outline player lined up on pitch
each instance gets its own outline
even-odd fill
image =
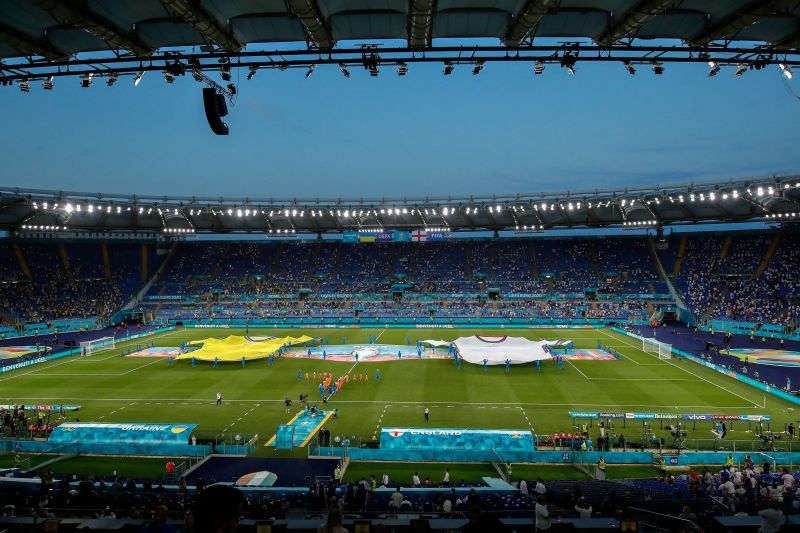
[[[347,373],[333,380],[333,374],[329,372],[319,372],[313,371],[311,374],[297,370],[297,381],[304,380],[307,381],[318,382],[319,393],[321,398],[326,401],[342,390],[344,386],[351,382],[356,383],[365,383],[369,382],[369,375],[366,373]],[[380,370],[377,369],[375,379],[380,381]]]

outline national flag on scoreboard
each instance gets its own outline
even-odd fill
[[[359,235],[359,242],[363,243],[372,242],[376,242],[376,236],[367,234],[368,235]]]
[[[423,230],[417,230],[411,233],[411,240],[414,242],[425,242],[427,239],[427,231]]]

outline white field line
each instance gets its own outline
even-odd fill
[[[700,379],[728,393],[746,401],[752,404],[756,407],[761,407],[754,401],[739,394],[731,391],[720,385],[682,367],[673,363],[669,360],[662,360],[667,364],[668,364]],[[638,350],[638,347],[626,341],[622,341],[630,346]],[[603,329],[602,332],[608,336],[614,338]],[[655,357],[657,356],[646,352],[642,352]]]
[[[490,403],[478,402],[460,402],[446,401],[447,404],[462,406],[485,406],[562,407],[577,406],[610,408],[619,407],[686,408],[732,409],[747,409],[764,408],[761,406],[723,406],[701,405],[671,405],[635,404],[607,404],[585,403],[535,403],[501,402]],[[185,402],[199,402],[203,399],[193,398],[92,398],[70,397],[9,397],[0,399],[7,400],[17,400],[28,401],[32,400],[63,401],[94,401],[101,402],[105,401],[112,402],[120,401],[125,402],[163,402],[167,404],[181,404]],[[430,405],[432,402],[420,402],[373,400],[337,400],[337,403],[346,404],[380,404],[406,406],[421,406]],[[284,396],[280,398],[256,399],[225,399],[225,403],[265,403],[269,402],[282,403],[286,400]]]
[[[582,375],[585,379],[590,380],[590,378],[583,372],[579,369],[568,359],[567,358],[567,363],[569,363],[576,371]]]
[[[18,373],[13,371],[12,375],[6,378],[0,379],[0,382],[8,381],[12,379],[42,372],[41,376],[57,376],[60,374],[54,373],[43,373],[46,371],[59,366],[70,363],[83,362],[89,362],[84,360],[94,356],[92,355],[82,358],[79,356],[66,356],[67,359],[63,361],[56,360],[57,362],[52,364],[44,363],[37,365],[32,365],[33,369],[29,371]],[[125,375],[124,373],[122,374],[65,374],[68,375],[95,375],[99,376],[106,375]],[[162,338],[170,334],[177,332],[179,330],[174,330],[161,335],[156,336],[152,338]],[[115,355],[111,357],[120,357]],[[101,351],[97,353],[103,353]]]

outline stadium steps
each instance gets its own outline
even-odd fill
[[[589,241],[587,248],[587,256],[591,264],[596,280],[600,280],[603,279],[603,274],[600,268],[597,258],[597,253],[594,241]]]
[[[673,278],[677,279],[679,277],[682,266],[682,263],[685,257],[688,241],[688,237],[684,236],[680,240],[677,257],[675,262],[672,274]]]
[[[489,267],[488,280],[493,282],[496,278],[497,250],[497,246],[495,242],[494,242],[489,245],[488,253],[489,251]]]
[[[105,240],[101,244],[101,254],[103,262],[104,273],[106,280],[112,280],[112,272],[111,268],[109,255],[108,244]]]
[[[22,251],[20,247],[17,243],[13,243],[12,246],[19,265],[20,269],[28,280],[32,280],[32,275],[26,260]]]
[[[394,267],[395,247],[390,245],[387,249],[388,250],[387,257],[387,267],[386,274],[390,284],[393,282],[394,271]]]
[[[61,242],[58,246],[58,250],[62,265],[66,273],[69,280],[74,282],[74,276],[72,271],[71,271],[69,258],[64,244]]]
[[[718,271],[727,256],[730,252],[730,249],[733,243],[732,237],[728,236],[724,240],[722,248],[720,252],[720,260],[714,273],[715,275]]]
[[[533,240],[528,243],[527,250],[528,257],[530,264],[530,271],[533,278],[536,279],[539,277],[538,264],[536,258],[535,244]]]
[[[753,277],[755,281],[761,276],[768,266],[778,247],[782,239],[784,231],[783,229],[779,229],[775,234],[771,242],[767,251],[757,267]]]
[[[473,259],[474,249],[471,243],[467,242],[465,248],[465,278],[469,280],[474,279],[474,270]]]
[[[231,247],[230,243],[227,243],[224,248],[211,275],[209,281],[212,285],[216,280],[218,276],[230,253]]]

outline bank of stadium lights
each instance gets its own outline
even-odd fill
[[[520,231],[518,230],[528,231],[543,230],[545,226],[541,225],[516,225],[514,230]]]
[[[108,78],[106,81],[106,85],[111,88],[116,82],[118,78],[118,76],[116,73],[112,73]]]
[[[252,80],[256,73],[259,67],[255,66],[249,66],[249,71],[246,77],[248,81]]]
[[[793,73],[789,66],[783,63],[779,63],[779,67],[781,71],[784,76],[785,77],[790,80],[793,78]]]
[[[748,68],[745,64],[741,63],[737,65],[737,69],[735,73],[736,78],[737,77],[741,77],[743,74],[747,72]]]
[[[708,77],[712,77],[716,76],[719,72],[720,68],[719,64],[713,61],[708,61],[708,65],[710,69],[708,73]]]
[[[269,229],[268,232],[270,234],[287,234],[292,233],[292,234],[296,233],[296,230],[292,228],[293,229]]]
[[[658,225],[658,221],[654,220],[640,220],[638,221],[627,221],[623,222],[623,227],[634,227],[651,226]]]
[[[164,228],[162,233],[169,234],[186,234],[195,233],[195,229],[193,228]]]
[[[87,73],[80,77],[80,84],[82,88],[88,88],[90,87],[92,83],[93,73]]]
[[[485,62],[483,61],[478,61],[474,67],[472,73],[474,76],[480,74],[484,67]]]
[[[48,78],[43,81],[42,85],[44,90],[52,90],[54,87],[54,76],[49,76]]]
[[[175,76],[172,74],[168,72],[164,72],[163,77],[164,75],[164,79],[167,84],[174,84],[175,80]]]
[[[65,231],[68,229],[67,226],[47,225],[30,225],[24,224],[19,227],[23,230],[44,231]]]
[[[534,68],[534,74],[537,75],[542,75],[545,69],[545,63],[540,60],[535,63]]]
[[[22,93],[29,93],[30,91],[30,87],[29,83],[25,80],[23,80],[19,82],[19,87]]]
[[[138,86],[140,83],[145,73],[145,71],[144,70],[140,70],[136,75],[134,78],[133,83],[134,86]]]
[[[307,79],[311,77],[316,68],[316,64],[311,64],[313,65],[310,65],[305,75],[306,80]]]
[[[404,62],[400,62],[399,64],[398,62],[397,75],[400,76],[405,76],[408,72],[408,67],[406,63]]]
[[[792,219],[797,218],[800,213],[794,212],[790,212],[792,213],[786,212],[788,213],[775,213],[767,214],[765,218],[772,219]]]

